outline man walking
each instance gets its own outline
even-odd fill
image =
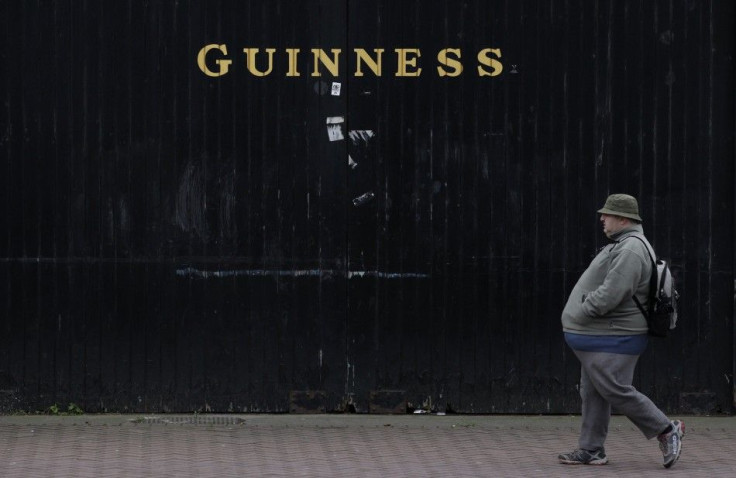
[[[581,363],[580,393],[582,400],[582,423],[577,450],[559,455],[560,462],[566,464],[604,465],[609,461],[604,449],[612,407],[629,418],[642,432],[647,439],[657,437],[663,454],[665,468],[669,468],[679,459],[685,426],[680,420],[672,421],[648,398],[632,386],[634,370],[639,357],[647,346],[647,320],[633,299],[634,295],[644,305],[648,301],[652,262],[647,248],[649,244],[644,236],[637,201],[634,197],[623,194],[613,194],[608,197],[604,207],[598,210],[605,235],[613,242],[600,251],[577,282],[569,297],[561,318],[565,339]]]

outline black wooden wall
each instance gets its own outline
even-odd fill
[[[653,342],[638,367],[637,386],[670,411],[733,412],[734,370],[734,5],[723,1],[657,0],[440,1],[374,0],[113,2],[22,0],[0,3],[0,406],[2,411],[37,410],[71,401],[90,411],[287,411],[291,391],[324,391],[324,409],[368,411],[372,391],[395,391],[413,406],[462,412],[563,413],[579,411],[577,362],[562,341],[559,316],[571,287],[604,240],[595,213],[610,192],[627,192],[640,198],[645,230],[659,253],[672,261],[682,297],[681,325],[669,340]],[[228,54],[209,52],[205,65],[216,71],[215,59],[232,59],[227,75],[210,78],[197,65],[201,47],[226,44]],[[358,77],[355,48],[384,49],[380,77],[364,64]],[[336,77],[320,62],[316,77],[311,49],[340,50]],[[263,77],[249,73],[243,48],[260,48],[255,67],[267,71],[267,48],[275,48],[271,73]],[[444,68],[458,76],[440,76],[438,52],[455,48],[463,69]],[[421,56],[405,69],[420,76],[400,76],[396,49],[419,49]],[[498,48],[502,71],[478,64],[479,51]],[[297,76],[290,76],[288,49],[298,49]],[[480,77],[478,67],[500,74]]]

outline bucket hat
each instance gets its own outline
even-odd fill
[[[638,203],[635,197],[625,194],[613,194],[608,196],[604,206],[596,212],[600,213],[619,216],[637,220],[641,222],[642,220],[639,213]]]

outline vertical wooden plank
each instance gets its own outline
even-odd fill
[[[10,248],[12,239],[11,204],[11,188],[13,181],[13,157],[12,136],[8,131],[13,123],[12,114],[13,102],[12,87],[15,76],[7,74],[14,56],[7,46],[14,42],[16,37],[13,33],[13,29],[20,27],[19,22],[12,22],[8,20],[13,13],[10,2],[5,2],[0,5],[0,14],[3,19],[2,26],[2,42],[0,42],[0,50],[3,60],[0,64],[0,72],[2,72],[3,96],[3,106],[0,110],[0,122],[3,126],[4,139],[0,144],[0,150],[6,159],[2,166],[3,177],[2,186],[0,190],[0,201],[2,209],[0,216],[0,257],[7,258],[11,257]]]
[[[733,262],[734,249],[733,238],[729,238],[726,231],[722,235],[717,233],[718,224],[722,219],[730,216],[730,212],[736,205],[731,200],[733,173],[736,163],[720,162],[718,151],[734,151],[734,136],[736,132],[734,125],[734,109],[728,105],[735,105],[733,84],[734,80],[733,50],[736,37],[725,18],[736,15],[735,5],[712,2],[710,6],[708,39],[713,46],[709,53],[711,66],[708,91],[709,116],[707,126],[709,134],[713,173],[710,185],[712,209],[711,224],[712,244],[709,248],[710,256],[711,311],[708,316],[713,328],[720,331],[713,336],[713,346],[709,349],[708,363],[719,364],[708,368],[712,376],[712,386],[717,392],[718,411],[732,410],[733,400],[733,377],[729,377],[730,369],[727,361],[733,357],[736,345],[728,334],[729,327],[733,328],[734,313],[729,295],[732,290],[734,271],[729,267]],[[731,100],[720,103],[725,97]]]
[[[17,82],[17,76],[8,74],[17,56],[7,47],[17,41],[20,24],[9,20],[19,6],[6,3],[0,4],[0,16],[3,20],[0,47],[2,61],[0,67],[3,89],[3,106],[0,112],[0,121],[3,139],[0,143],[0,152],[6,159],[2,165],[3,178],[0,198],[2,203],[0,217],[0,257],[4,258],[0,266],[2,277],[0,284],[0,305],[3,317],[0,323],[3,332],[0,341],[0,356],[2,360],[2,383],[9,390],[19,390],[22,379],[21,371],[22,357],[19,350],[20,346],[17,317],[17,294],[18,286],[16,265],[9,259],[14,256],[12,248],[15,237],[15,203],[12,196],[17,180],[14,175],[16,159],[15,135],[10,134],[10,128],[15,125],[15,96],[12,91]],[[2,401],[3,410],[12,409],[13,404]]]
[[[316,205],[320,222],[319,249],[319,269],[323,272],[320,277],[319,316],[321,320],[321,348],[324,352],[324,362],[332,365],[329,373],[325,370],[324,383],[325,389],[345,398],[351,392],[350,379],[354,371],[349,368],[350,354],[349,350],[350,338],[347,331],[347,286],[345,253],[346,249],[348,195],[345,182],[347,169],[347,147],[345,141],[329,142],[325,134],[320,134],[320,141],[316,144],[319,162],[315,169],[319,172],[319,185],[316,196],[318,201]],[[316,33],[319,45],[325,48],[345,46],[347,34],[344,25],[347,14],[347,4],[340,0],[325,1],[321,0],[313,8],[310,19],[317,13],[316,24],[320,26]],[[320,96],[317,115],[319,122],[323,118],[347,115],[344,91],[337,101],[328,93]],[[335,278],[323,273],[327,268],[341,271],[340,275]],[[339,69],[340,78],[347,74],[344,60]],[[324,79],[329,85],[330,77]],[[341,372],[341,363],[345,368]]]

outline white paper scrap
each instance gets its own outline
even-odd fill
[[[328,117],[326,118],[328,136],[330,141],[339,141],[345,139],[342,131],[342,125],[344,122],[344,117]]]

